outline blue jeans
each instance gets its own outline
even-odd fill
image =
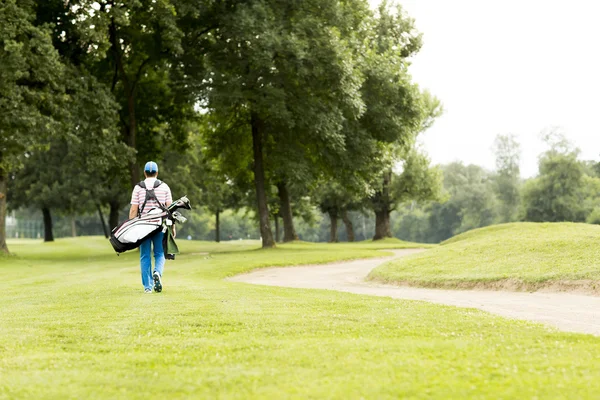
[[[140,246],[140,259],[142,283],[145,289],[152,289],[153,287],[152,267],[151,256],[151,246],[154,250],[155,269],[162,277],[163,273],[165,260],[162,242],[164,234],[161,230],[159,232],[142,242]]]

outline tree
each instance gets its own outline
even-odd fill
[[[277,183],[277,190],[280,203],[280,212],[283,220],[284,228],[284,236],[283,241],[288,242],[298,240],[298,236],[295,230],[293,223],[293,215],[292,211],[290,195],[287,182],[284,180],[282,180]]]
[[[423,163],[417,161],[417,153],[413,151],[417,136],[428,128],[442,111],[440,101],[426,92],[422,92],[413,82],[408,70],[408,58],[417,53],[421,46],[421,35],[414,29],[414,21],[406,16],[399,5],[395,11],[384,1],[380,6],[377,14],[372,23],[373,28],[367,32],[365,39],[366,44],[361,62],[361,71],[365,77],[361,90],[362,97],[365,102],[366,108],[353,129],[360,143],[359,151],[351,153],[354,157],[353,164],[366,171],[376,166],[377,172],[370,171],[369,177],[366,181],[371,187],[371,204],[376,216],[376,225],[375,240],[391,236],[390,221],[390,213],[400,201],[407,201],[406,195],[399,199],[394,198],[395,192],[392,188],[393,180],[393,166],[403,160],[410,169],[416,168]],[[409,180],[402,178],[405,192],[409,193],[413,190],[407,187]],[[355,154],[362,154],[363,163],[357,162]],[[423,190],[415,188],[415,194]],[[432,187],[432,193],[438,190]],[[428,183],[435,183],[435,178]]]
[[[370,198],[371,205],[376,217],[375,233],[372,240],[378,240],[392,236],[390,224],[390,215],[401,202],[439,200],[441,193],[441,173],[438,169],[429,167],[430,162],[425,154],[421,153],[415,144],[416,137],[430,127],[435,119],[442,113],[441,102],[427,92],[418,92],[409,97],[418,111],[411,110],[400,128],[402,133],[397,141],[383,144],[382,157],[383,167],[381,172],[374,175],[373,187],[375,192]],[[393,169],[398,163],[402,164],[403,171],[396,179]],[[397,112],[407,112],[406,108]]]
[[[566,154],[550,151],[541,157],[539,167],[539,176],[526,182],[523,191],[524,219],[528,221],[539,222],[558,222],[565,221],[580,222],[585,221],[587,211],[585,207],[586,189],[582,164],[577,158],[578,152],[571,152]]]
[[[18,164],[19,156],[39,144],[40,140],[56,132],[60,111],[61,97],[65,91],[61,88],[61,77],[64,71],[58,54],[53,47],[49,30],[45,27],[38,27],[33,24],[34,14],[28,1],[3,0],[0,5],[0,80],[0,251],[7,253],[8,249],[5,240],[5,227],[7,188],[7,181],[9,174]]]
[[[424,242],[438,243],[464,231],[493,224],[497,217],[497,201],[494,190],[495,186],[494,175],[479,166],[473,165],[464,166],[460,161],[442,166],[443,178],[443,192],[440,200],[420,205],[414,201],[399,209],[393,233],[405,240]]]
[[[160,159],[161,147],[165,140],[174,143],[186,141],[185,126],[187,119],[191,117],[193,104],[190,92],[177,81],[183,77],[178,61],[183,52],[181,41],[184,35],[179,28],[175,2],[170,0],[153,1],[149,0],[79,0],[77,11],[70,10],[71,16],[78,24],[83,43],[97,50],[86,61],[90,69],[100,80],[108,85],[121,105],[120,119],[124,142],[137,152],[137,160],[130,163],[130,184],[135,185],[140,179],[139,164],[149,158]]]
[[[500,202],[500,207],[499,212],[500,222],[511,222],[516,220],[518,214],[520,202],[520,170],[519,166],[521,150],[519,144],[514,135],[498,135],[495,140],[493,149],[496,159],[496,170],[495,183],[496,195]]]
[[[183,34],[177,24],[194,3],[209,3],[189,0],[103,0],[75,0],[67,2],[60,0],[37,2],[37,20],[39,24],[49,24],[53,26],[52,35],[54,44],[64,59],[78,68],[88,71],[107,87],[120,105],[118,119],[121,141],[129,146],[127,154],[128,167],[124,171],[121,166],[115,166],[100,179],[104,182],[103,191],[97,195],[98,202],[110,206],[109,224],[112,228],[118,224],[120,213],[131,189],[140,179],[140,165],[149,159],[162,160],[168,144],[178,146],[182,152],[187,144],[185,140],[187,122],[195,117],[193,90],[187,82],[184,67],[182,46]],[[178,14],[177,7],[183,11]]]
[[[497,201],[494,192],[493,182],[491,173],[480,166],[474,165],[468,165],[466,166],[461,163],[451,163],[445,168],[444,175],[444,182],[451,197],[448,203],[448,207],[458,211],[457,216],[460,222],[453,231],[451,236],[473,229],[490,225],[493,223],[497,216]]]
[[[291,144],[298,144],[302,151],[299,155],[310,155],[307,159],[325,161],[327,155],[345,153],[345,134],[342,130],[343,121],[359,116],[363,106],[358,90],[360,83],[347,44],[340,32],[351,31],[356,12],[343,13],[342,6],[348,11],[355,5],[366,9],[366,5],[360,1],[349,5],[330,0],[325,1],[281,2],[264,0],[239,4],[217,21],[218,29],[211,33],[206,56],[210,77],[206,85],[207,107],[219,122],[212,133],[212,145],[223,151],[227,145],[242,149],[243,159],[250,155],[255,187],[260,229],[264,247],[274,247],[274,241],[270,226],[267,198],[268,179],[270,172],[265,160],[271,158],[270,149],[277,151]]]
[[[377,240],[392,236],[390,224],[390,214],[400,204],[412,201],[420,201],[437,200],[441,198],[441,190],[442,180],[441,171],[437,168],[431,167],[429,159],[422,153],[416,150],[412,150],[404,158],[401,174],[394,174],[392,170],[385,171],[382,175],[382,184],[371,198],[372,205],[376,215],[376,224],[374,240]]]
[[[127,148],[119,143],[116,122],[117,106],[107,89],[92,77],[72,66],[67,68],[64,80],[65,94],[63,102],[65,113],[60,123],[61,130],[45,141],[44,148],[33,149],[25,152],[21,158],[23,167],[15,173],[11,187],[13,191],[13,207],[24,205],[36,206],[41,209],[44,217],[45,241],[53,241],[51,210],[55,210],[71,213],[88,211],[98,206],[97,199],[106,190],[101,180],[114,166],[126,166],[128,153]]]
[[[232,181],[219,169],[219,165],[210,159],[205,159],[202,180],[202,203],[207,210],[215,216],[215,241],[219,243],[221,239],[220,220],[221,214],[228,209],[237,209],[241,201],[242,194],[237,191]]]
[[[585,221],[587,215],[591,210],[586,209],[586,199],[588,191],[586,185],[585,164],[578,159],[579,151],[566,137],[561,128],[553,127],[542,132],[541,136],[549,149],[539,157],[539,176],[526,182],[523,191],[523,199],[524,217],[525,221],[542,222],[552,222],[569,221],[578,222]]]
[[[328,215],[330,222],[330,229],[329,242],[334,243],[338,243],[338,226],[339,218],[344,216],[347,207],[351,198],[351,191],[336,181],[327,181],[320,185],[313,195],[316,203],[320,211]]]
[[[436,231],[429,224],[429,204],[420,207],[416,202],[411,202],[399,208],[396,213],[392,214],[391,218],[392,222],[392,232],[394,236],[402,240],[423,243],[432,243],[431,235]]]
[[[213,119],[211,115],[205,115],[196,122],[190,123],[188,127],[189,135],[188,142],[190,146],[183,152],[176,148],[172,148],[165,152],[165,161],[164,176],[169,182],[174,193],[186,194],[194,204],[198,204],[210,212],[215,217],[215,241],[219,242],[221,238],[220,231],[220,219],[223,212],[228,209],[237,209],[246,206],[250,183],[250,176],[243,167],[237,166],[228,167],[221,159],[222,154],[210,154],[208,145],[206,132],[212,128]],[[235,152],[235,148],[230,150]]]

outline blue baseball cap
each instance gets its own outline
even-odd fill
[[[158,171],[158,166],[156,162],[150,161],[145,164],[144,171],[150,173],[157,173]]]

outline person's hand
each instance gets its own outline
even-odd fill
[[[175,238],[177,234],[176,230],[176,226],[177,225],[173,224],[172,229],[173,238]]]

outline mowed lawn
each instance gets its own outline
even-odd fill
[[[0,259],[0,398],[109,399],[188,398],[442,398],[597,398],[600,391],[600,339],[593,336],[561,333],[540,325],[505,319],[474,310],[334,292],[254,286],[224,281],[227,276],[264,266],[323,262],[381,255],[374,249],[407,246],[399,242],[328,245],[297,243],[266,251],[258,249],[257,243],[240,242],[219,244],[180,241],[183,254],[166,265],[163,294],[143,294],[136,252],[116,257],[106,240],[99,238],[76,238],[45,244],[34,241],[9,242],[10,249],[19,256]]]
[[[387,282],[404,282],[422,286],[465,287],[481,283],[492,283],[508,280],[521,285],[516,287],[527,289],[534,289],[548,285],[558,283],[593,289],[596,282],[600,282],[600,226],[580,223],[511,223],[473,230],[457,236],[430,251],[403,259],[394,260],[372,271],[369,278]]]

